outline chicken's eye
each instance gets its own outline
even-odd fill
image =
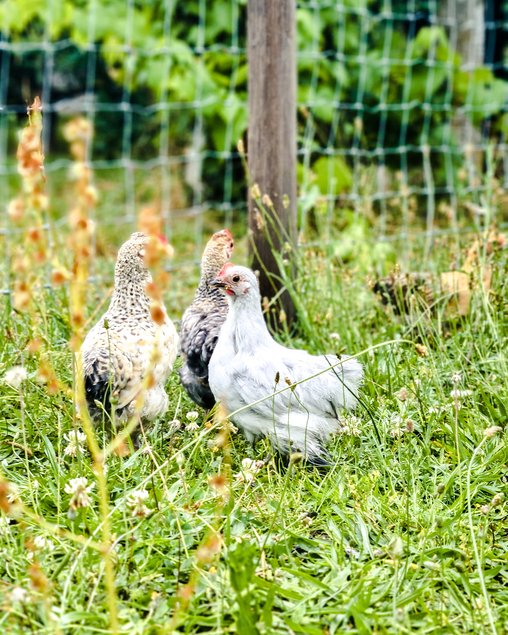
[[[240,281],[240,276],[237,274],[233,276],[232,279],[233,282],[236,283]]]

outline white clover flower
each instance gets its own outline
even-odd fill
[[[472,390],[470,390],[464,389],[466,390],[453,389],[450,393],[450,397],[451,397],[455,400],[461,399],[472,395],[473,394]]]
[[[145,489],[139,489],[133,491],[127,495],[126,500],[126,504],[131,510],[132,516],[145,517],[149,515],[153,510],[147,507],[145,504],[149,497],[149,492]]]
[[[398,438],[402,436],[406,431],[404,423],[402,417],[399,415],[395,415],[391,417],[391,421],[392,427],[390,431],[390,436],[393,438]]]
[[[451,380],[452,384],[456,386],[457,385],[462,382],[462,373],[457,371],[458,372],[453,373],[451,377]]]
[[[199,416],[199,413],[196,411],[189,411],[186,415],[187,420],[191,422],[196,421]]]
[[[338,334],[339,333],[333,332],[329,334],[329,338],[333,340],[340,340],[340,335]]]
[[[404,553],[404,544],[402,538],[399,536],[394,536],[390,542],[387,547],[387,552],[393,559],[397,559],[401,558]]]
[[[167,427],[168,425],[168,432],[173,433],[179,431],[182,426],[181,422],[177,419],[173,419],[172,421],[168,422]]]
[[[399,391],[395,392],[395,396],[401,401],[406,401],[408,397],[408,392],[406,388],[404,387],[402,387]]]
[[[64,449],[64,455],[69,456],[76,457],[78,453],[80,454],[84,452],[85,450],[84,446],[86,442],[86,434],[79,430],[72,430],[64,434],[64,438],[68,445]]]
[[[255,479],[256,475],[264,465],[264,461],[256,461],[247,457],[242,460],[242,467],[241,471],[234,475],[235,480],[240,483],[252,483]]]
[[[191,421],[187,424],[186,425],[186,430],[189,431],[195,431],[199,429],[199,424],[195,421]]]
[[[42,535],[37,535],[33,541],[34,547],[39,550],[43,550],[54,551],[55,546],[52,540]]]
[[[504,494],[505,493],[501,492],[495,495],[492,499],[490,504],[493,508],[497,506],[501,505],[504,500]]]
[[[8,492],[6,496],[8,502],[12,504],[15,504],[21,502],[20,500],[19,491],[16,485],[12,483],[8,483]]]
[[[69,508],[73,511],[77,509],[86,507],[90,505],[91,500],[89,495],[94,487],[94,483],[88,485],[87,477],[79,477],[70,480],[65,486],[64,491],[72,496],[69,503]]]
[[[28,376],[27,370],[22,366],[14,366],[5,372],[4,377],[4,382],[13,388],[19,390],[23,382],[27,380]]]
[[[13,587],[10,593],[10,598],[11,602],[23,602],[27,599],[28,595],[28,594],[27,590],[22,588],[23,587]]]
[[[313,522],[313,518],[306,513],[308,512],[303,512],[303,513],[299,515],[298,519],[304,526],[309,527]]]
[[[361,433],[361,429],[362,423],[361,419],[357,416],[353,414],[349,414],[341,417],[340,422],[341,427],[338,431],[339,434],[358,437]]]
[[[494,436],[498,433],[503,431],[503,428],[500,426],[493,426],[486,428],[483,433],[485,437],[490,438]]]

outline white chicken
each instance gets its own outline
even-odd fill
[[[332,433],[340,429],[339,414],[341,410],[354,408],[363,376],[362,365],[354,357],[342,360],[334,355],[313,356],[302,350],[289,349],[275,342],[269,333],[262,314],[258,281],[251,269],[227,263],[213,283],[228,295],[229,310],[209,365],[209,383],[216,400],[221,402],[232,419],[251,443],[261,436],[267,436],[276,450],[284,455],[297,451],[302,452],[309,464],[328,465],[328,455],[323,445]]]
[[[151,420],[165,413],[170,403],[164,386],[172,368],[178,352],[178,335],[162,304],[156,324],[152,316],[150,300],[145,289],[152,279],[145,262],[146,248],[151,238],[137,231],[120,247],[115,268],[115,281],[113,295],[108,309],[86,336],[81,348],[86,400],[90,415],[96,423],[113,418],[122,421],[134,415],[137,399],[145,386],[140,414],[141,420]],[[152,377],[146,377],[151,370]]]

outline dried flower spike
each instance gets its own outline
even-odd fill
[[[486,438],[490,438],[503,431],[503,428],[500,426],[493,426],[486,428],[483,433]]]

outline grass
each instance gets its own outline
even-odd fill
[[[183,392],[174,373],[167,387],[172,401],[168,415],[147,432],[151,452],[109,457],[106,464],[119,631],[127,633],[431,633],[504,633],[508,627],[506,556],[508,539],[506,507],[506,432],[485,437],[485,429],[506,425],[506,321],[507,283],[502,274],[506,256],[498,256],[493,296],[474,295],[472,312],[459,322],[440,324],[439,314],[430,319],[414,318],[416,328],[381,308],[361,273],[314,250],[306,256],[307,267],[296,287],[313,329],[292,337],[292,344],[316,351],[340,349],[362,354],[367,376],[362,397],[369,412],[360,407],[349,433],[332,440],[333,468],[324,474],[297,463],[280,472],[271,461],[247,481],[241,477],[243,458],[265,459],[270,449],[264,442],[251,449],[238,433],[225,446],[213,427],[189,425],[196,409]],[[65,454],[67,435],[78,423],[71,398],[64,390],[52,395],[36,379],[37,361],[24,350],[31,333],[30,321],[5,304],[2,320],[1,370],[21,363],[30,374],[19,390],[1,385],[1,471],[22,501],[22,508],[5,503],[0,526],[2,629],[9,633],[111,633],[111,607],[106,598],[102,526],[96,473],[85,444],[74,456]],[[43,335],[57,375],[64,386],[72,386],[72,355],[66,345],[70,335],[66,289],[42,295]],[[70,513],[66,483],[81,476],[93,485],[89,505]],[[146,505],[151,513],[134,515],[133,492],[147,490]],[[193,278],[181,291],[182,305],[168,307],[176,319],[193,291]],[[104,297],[105,288],[96,288],[88,297]],[[371,416],[381,433],[381,445],[375,437]],[[174,419],[184,426],[175,431]],[[98,308],[91,303],[88,316]]]
[[[67,282],[47,288],[50,264],[70,268],[72,256],[65,247],[68,230],[53,231],[55,246],[39,267],[33,267],[42,238],[11,231],[3,277],[15,290],[2,307],[0,379],[0,628],[7,633],[237,633],[243,634],[498,633],[508,632],[507,517],[506,509],[507,329],[508,287],[505,250],[488,257],[494,272],[491,292],[476,290],[468,316],[450,321],[441,302],[429,317],[415,306],[406,319],[384,309],[370,290],[367,279],[403,254],[407,268],[445,271],[458,254],[457,237],[434,246],[431,263],[423,258],[427,247],[416,240],[380,247],[364,220],[354,216],[341,232],[329,234],[326,246],[302,249],[299,276],[287,281],[300,312],[296,330],[279,336],[284,343],[316,352],[358,353],[367,371],[360,407],[330,444],[334,467],[323,473],[294,461],[285,470],[266,460],[270,450],[265,441],[252,448],[233,430],[228,434],[191,403],[178,382],[176,368],[169,381],[170,412],[145,432],[148,449],[108,455],[101,472],[101,454],[74,433],[84,428],[73,403],[75,376],[69,341],[81,327],[76,317],[78,291]],[[165,298],[171,318],[178,319],[192,297],[199,270],[189,263],[194,226],[181,220],[174,242],[178,259]],[[93,264],[94,276],[86,287],[85,331],[106,307],[113,263],[111,249],[102,249]],[[6,381],[15,365],[24,368],[28,376],[15,388]],[[33,175],[24,202],[34,199],[40,172],[36,163]],[[19,282],[24,276],[29,283],[30,301],[24,300]],[[246,247],[241,240],[234,260],[242,262]],[[86,174],[75,201],[87,190]]]

